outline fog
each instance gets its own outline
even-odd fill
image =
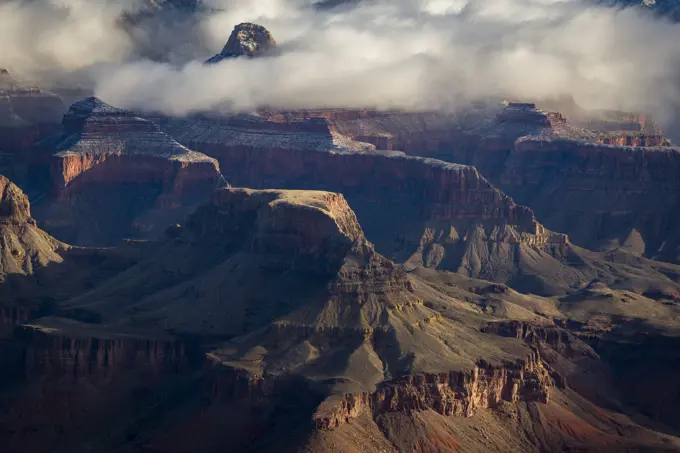
[[[90,85],[98,96],[116,106],[157,110],[178,115],[209,109],[248,110],[263,106],[287,108],[310,107],[353,107],[450,109],[472,98],[495,96],[524,100],[571,94],[584,107],[641,110],[668,118],[680,103],[678,76],[680,67],[679,26],[633,9],[604,8],[576,0],[365,0],[354,6],[321,10],[312,7],[312,0],[208,0],[211,10],[183,23],[167,17],[146,28],[139,26],[131,32],[117,25],[122,11],[138,11],[145,4],[133,1],[27,0],[0,3],[0,64],[23,76],[48,85],[56,80]],[[266,26],[276,38],[280,53],[259,59],[234,59],[207,66],[201,63],[221,49],[235,24],[246,21]]]

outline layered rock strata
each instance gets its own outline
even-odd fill
[[[478,410],[497,406],[503,401],[515,403],[520,401],[548,403],[549,389],[552,385],[552,380],[541,363],[537,351],[526,359],[496,367],[482,363],[469,372],[454,372],[443,374],[409,376],[383,384],[379,390],[373,393],[347,394],[332,397],[322,403],[314,415],[315,427],[322,429],[335,429],[366,414],[374,418],[385,412],[421,411],[429,409],[446,416],[471,416]]]
[[[472,266],[469,272],[478,274],[480,266],[464,264],[466,251],[472,240],[505,244],[509,247],[562,247],[568,243],[566,236],[547,231],[538,223],[529,209],[518,205],[483,178],[475,168],[425,158],[409,157],[402,153],[374,151],[372,146],[350,139],[331,128],[326,120],[318,119],[306,121],[274,122],[253,118],[248,121],[240,118],[225,120],[203,118],[188,120],[164,120],[161,127],[179,141],[216,158],[227,171],[225,175],[233,184],[260,188],[277,187],[341,191],[351,203],[367,233],[380,252],[391,258],[404,261],[415,255],[429,254],[425,249],[434,242],[448,241],[449,253],[436,252],[429,265],[455,269]],[[416,257],[416,261],[430,260],[426,256]],[[437,238],[428,241],[428,234]]]
[[[367,428],[373,437],[386,443],[411,434],[396,427],[420,423],[426,431],[440,425],[461,426],[496,417],[505,425],[517,417],[532,422],[524,427],[534,431],[569,421],[564,431],[590,425],[562,410],[581,401],[562,388],[561,372],[543,362],[546,345],[562,352],[561,357],[578,358],[576,342],[551,325],[508,322],[484,329],[492,319],[486,311],[449,293],[453,285],[430,285],[376,252],[343,195],[328,192],[236,189],[220,189],[182,225],[173,226],[162,241],[132,241],[113,249],[133,262],[115,275],[90,273],[89,286],[58,306],[60,315],[76,317],[81,321],[50,317],[31,321],[15,330],[12,349],[0,336],[1,362],[5,371],[18,364],[19,373],[11,388],[11,399],[0,398],[0,433],[7,451],[46,451],[55,445],[67,452],[85,443],[100,449],[140,446],[155,451],[185,451],[187,433],[201,433],[190,440],[195,451],[211,451],[213,446],[239,451],[263,436],[276,440],[275,449],[282,448],[277,432],[305,431],[305,435],[347,439]],[[203,368],[193,367],[197,343],[208,351]],[[80,273],[111,266],[111,262],[85,261]],[[512,292],[502,285],[486,285],[500,297]],[[523,451],[537,451],[542,440],[531,439]],[[602,443],[619,442],[622,436],[615,432]],[[487,423],[482,426],[488,432],[497,424]],[[8,311],[6,318],[24,319]],[[451,420],[452,415],[477,417]],[[556,443],[568,438],[557,432]],[[179,343],[175,335],[195,344]],[[426,432],[412,438],[420,443]],[[527,311],[520,316],[538,319]],[[600,410],[596,418],[608,417]]]
[[[69,319],[57,318],[42,318],[20,326],[14,336],[15,340],[25,345],[23,356],[23,367],[27,378],[67,379],[73,381],[110,381],[118,375],[134,370],[159,375],[180,371],[187,368],[188,363],[183,344],[173,337],[161,334],[154,336],[147,333],[112,329],[100,325],[83,323]]]
[[[36,214],[46,230],[72,243],[94,245],[111,245],[126,236],[140,236],[156,234],[170,224],[180,221],[198,204],[206,200],[214,188],[224,183],[216,161],[200,153],[189,150],[158,130],[155,124],[128,111],[114,108],[95,98],[88,98],[73,105],[64,117],[60,131],[40,143],[41,152],[49,158],[49,180],[48,197],[36,207]]]
[[[661,133],[657,124],[643,115],[626,114],[619,112],[601,112],[572,121],[559,114],[545,113],[529,104],[519,106],[512,104],[502,109],[474,107],[452,114],[394,112],[383,116],[332,120],[332,128],[343,135],[369,142],[386,149],[401,150],[410,155],[428,156],[462,164],[473,165],[487,178],[519,203],[530,207],[548,228],[566,233],[579,245],[593,249],[620,247],[654,258],[678,262],[678,238],[673,228],[678,204],[676,178],[680,152]]]

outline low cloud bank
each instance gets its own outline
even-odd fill
[[[10,44],[6,65],[37,78],[66,77],[73,73],[85,74],[100,98],[122,107],[152,109],[178,115],[209,109],[249,110],[262,106],[289,108],[306,107],[452,108],[465,100],[489,96],[537,99],[569,94],[585,107],[644,110],[668,118],[680,103],[680,46],[680,28],[675,24],[629,9],[603,8],[578,0],[365,0],[354,6],[320,10],[306,0],[210,0],[212,11],[199,16],[191,26],[166,23],[145,38],[146,47],[155,46],[172,56],[162,63],[139,51],[139,38],[117,25],[122,11],[135,11],[146,6],[132,0],[116,3],[79,0],[35,0],[22,7],[16,1],[0,6],[0,42]],[[274,56],[251,60],[236,58],[205,67],[201,62],[222,48],[234,25],[247,20],[266,26],[276,38],[282,52]]]

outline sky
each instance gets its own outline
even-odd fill
[[[122,13],[143,9],[142,0],[25,0],[0,2],[0,64],[22,77],[49,87],[55,83],[88,87],[104,100],[119,107],[153,110],[179,116],[210,109],[248,111],[262,106],[287,108],[354,107],[421,109],[450,109],[480,97],[499,96],[519,100],[571,95],[583,107],[645,111],[670,120],[680,105],[680,26],[633,9],[604,8],[579,0],[363,0],[356,6],[321,11],[311,7],[312,0],[207,0],[211,10],[189,21],[167,16],[146,21],[131,31],[120,26]],[[269,28],[281,50],[274,55],[256,59],[238,58],[207,66],[202,63],[222,48],[235,25],[241,22],[254,22]]]

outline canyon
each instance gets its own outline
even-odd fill
[[[330,128],[343,136],[370,143],[381,149],[404,152],[408,155],[430,157],[450,162],[474,166],[484,177],[519,203],[532,209],[547,228],[567,234],[575,244],[591,249],[608,250],[621,247],[639,255],[678,263],[678,245],[675,228],[678,200],[677,173],[680,152],[661,132],[659,126],[646,116],[622,112],[587,112],[569,100],[545,100],[546,108],[560,107],[572,116],[540,110],[535,104],[510,103],[506,105],[480,104],[449,114],[430,112],[373,112],[359,111],[352,116],[345,111],[309,112],[303,115],[290,112],[264,112],[264,116],[278,123],[293,119],[321,117],[328,119]]]
[[[526,452],[568,446],[594,452],[605,445],[678,452],[679,441],[604,407],[627,403],[612,375],[609,353],[626,350],[586,345],[594,339],[612,346],[608,333],[585,329],[572,333],[564,329],[575,303],[517,293],[506,286],[425,267],[410,271],[377,253],[347,200],[342,194],[309,190],[218,189],[180,225],[168,228],[163,239],[150,241],[130,240],[114,248],[102,249],[63,245],[35,227],[27,199],[18,187],[5,180],[3,222],[35,229],[41,240],[55,245],[53,259],[20,274],[28,283],[37,279],[54,298],[47,306],[32,307],[20,293],[10,293],[2,305],[6,323],[0,338],[4,373],[0,383],[0,435],[8,451],[81,451],[82,445],[132,452],[154,449],[171,452],[187,449],[185,435],[201,433],[192,445],[201,452],[218,446],[240,451],[250,445],[262,451],[367,451],[383,447],[388,451],[409,451],[416,444],[425,451],[457,451],[465,438],[465,451],[480,451],[493,445],[501,452],[509,444]],[[603,291],[624,294],[601,283],[564,297],[594,299]],[[636,315],[641,322],[662,323],[678,316],[665,313]],[[608,327],[621,332],[627,327],[613,316]],[[676,309],[646,298],[644,304]],[[526,436],[507,437],[522,426]],[[651,269],[629,261],[641,273]],[[25,309],[20,317],[12,307]],[[281,432],[294,433],[283,440]]]
[[[381,151],[371,144],[352,138],[352,130],[338,128],[339,118],[354,118],[347,121],[396,121],[394,117],[381,117],[378,113],[341,111],[325,115],[315,111],[296,114],[292,112],[232,117],[152,118],[163,130],[181,143],[217,159],[225,177],[232,185],[259,188],[313,189],[342,192],[356,213],[369,238],[380,253],[410,268],[422,266],[462,273],[471,277],[506,283],[517,289],[543,295],[559,294],[585,285],[595,278],[614,284],[626,270],[615,264],[603,265],[594,263],[621,260],[641,260],[635,250],[590,252],[573,243],[570,236],[549,230],[540,223],[532,210],[520,205],[489,182],[476,167],[407,154],[397,151]],[[669,282],[666,271],[660,271],[654,279],[662,286]],[[547,116],[537,111],[533,116],[543,128],[549,121]],[[434,120],[441,122],[446,118],[434,114]],[[406,116],[418,124],[414,115]],[[658,262],[651,267],[665,266]],[[520,121],[519,128],[528,126]],[[364,134],[371,129],[363,127]]]
[[[59,96],[19,82],[0,69],[0,444],[7,453],[113,452],[117,453],[252,452],[329,453],[560,452],[680,452],[680,387],[676,384],[680,330],[680,245],[677,174],[680,152],[653,119],[643,113],[583,110],[569,97],[511,102],[492,99],[465,104],[452,111],[409,111],[366,109],[260,110],[247,112],[200,112],[181,117],[124,109],[63,89],[78,99],[67,109]],[[237,24],[223,49],[204,65],[242,57],[241,64],[287,52],[262,25]],[[197,1],[151,2],[121,23],[133,35],[166,12],[199,11]],[[346,6],[331,0],[313,5],[317,10]]]

